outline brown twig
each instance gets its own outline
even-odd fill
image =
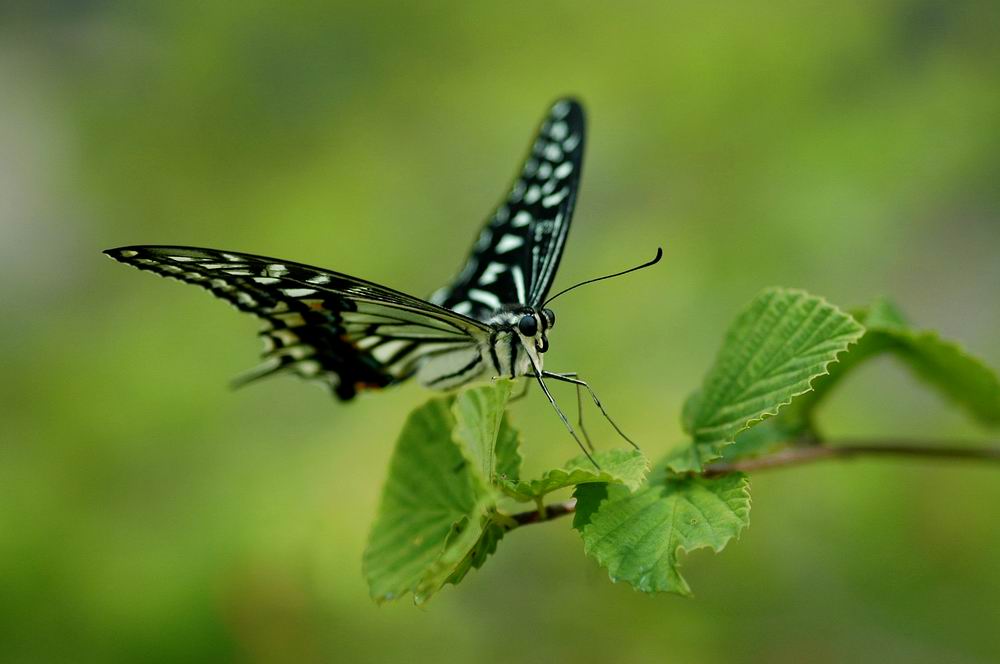
[[[978,447],[957,447],[943,443],[929,443],[920,445],[909,442],[879,442],[853,441],[832,445],[821,445],[795,446],[765,456],[712,465],[705,468],[701,475],[705,477],[714,477],[735,472],[751,472],[798,465],[830,459],[849,459],[863,456],[904,457],[929,459],[970,460],[1000,463],[1000,446]],[[549,521],[575,512],[577,502],[572,500],[546,505],[540,509],[513,514],[509,517],[519,526]]]
[[[944,444],[922,445],[907,443],[844,442],[836,445],[819,445],[791,447],[769,455],[726,463],[711,465],[705,468],[703,476],[712,477],[734,472],[749,472],[796,465],[829,459],[848,459],[860,456],[889,456],[959,460],[957,459],[1000,462],[1000,447],[955,447]]]
[[[567,501],[545,505],[544,509],[544,513],[540,510],[532,510],[511,515],[511,518],[520,526],[547,521],[552,519],[571,514],[575,512],[576,500],[572,499]]]

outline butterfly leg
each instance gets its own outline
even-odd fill
[[[585,441],[591,452],[595,452],[595,448],[584,425],[583,418],[582,393],[580,385],[576,385],[576,390],[578,414],[578,426]]]
[[[579,437],[566,416],[555,401],[544,382],[542,376],[546,375],[550,372],[538,371],[538,367],[532,367],[536,370],[530,376],[534,377],[537,381],[554,410],[584,454],[593,465],[600,471],[600,467],[594,459],[591,453],[584,444]]]
[[[578,426],[583,439],[587,447],[593,453],[596,449],[585,428],[583,420],[582,395],[581,387],[576,385],[578,416]],[[510,398],[508,402],[517,400],[526,395],[530,383],[526,383],[525,389],[518,396]],[[576,373],[562,374],[569,377],[576,377]],[[536,374],[527,374],[528,377],[536,377]]]
[[[638,445],[627,436],[608,414],[597,396],[587,382],[579,379],[578,374],[574,372],[562,373],[543,371],[542,376],[551,379],[576,385],[578,389],[578,396],[581,387],[588,391],[593,401],[606,419],[620,436],[636,449],[639,449]]]

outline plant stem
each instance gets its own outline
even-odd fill
[[[571,514],[575,511],[576,502],[575,498],[570,500],[546,505],[544,510],[533,510],[510,515],[513,520],[520,526],[547,521],[563,516]]]
[[[792,466],[830,459],[849,459],[862,456],[904,457],[932,459],[969,460],[1000,463],[1000,446],[980,447],[957,447],[941,442],[918,444],[910,442],[883,442],[849,441],[834,445],[794,446],[766,456],[710,465],[700,475],[704,477],[714,477],[735,472],[748,472]],[[549,521],[575,512],[576,500],[565,501],[542,506],[538,509],[514,514],[509,516],[518,526]]]

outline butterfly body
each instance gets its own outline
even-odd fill
[[[503,308],[493,313],[485,322],[491,331],[485,343],[480,343],[472,353],[459,351],[439,356],[429,356],[424,359],[417,375],[418,381],[427,387],[438,389],[450,389],[477,380],[499,377],[516,378],[535,375],[543,370],[544,354],[548,348],[547,333],[554,323],[554,314],[548,309],[548,316],[530,309],[522,308]]]
[[[109,257],[142,270],[197,286],[264,321],[260,336],[264,346],[262,364],[236,380],[237,385],[284,371],[325,384],[339,400],[348,401],[362,391],[387,387],[413,377],[428,388],[446,390],[493,377],[534,378],[574,439],[589,458],[589,452],[546,387],[544,378],[576,385],[579,408],[580,388],[587,390],[596,405],[619,434],[634,445],[611,420],[591,388],[574,373],[546,372],[543,362],[556,316],[544,303],[583,284],[624,274],[657,263],[663,252],[646,264],[616,274],[581,282],[547,299],[564,249],[580,183],[585,135],[583,108],[574,100],[562,99],[550,108],[508,193],[481,231],[458,277],[425,300],[379,284],[323,268],[251,254],[193,247],[139,245],[107,250]]]

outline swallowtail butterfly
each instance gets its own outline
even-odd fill
[[[544,371],[543,360],[556,316],[545,304],[565,245],[580,182],[585,140],[585,112],[577,101],[563,98],[549,108],[512,188],[481,231],[466,262],[455,280],[424,300],[375,283],[329,270],[284,260],[236,252],[178,246],[137,245],[107,250],[106,254],[117,261],[209,290],[212,294],[263,320],[264,362],[257,368],[237,380],[238,384],[283,371],[324,383],[339,400],[351,400],[359,391],[390,386],[413,376],[426,387],[446,390],[493,376],[535,377],[577,443],[581,440],[546,388],[543,378],[573,383],[585,387],[604,413],[590,387],[574,375]]]

